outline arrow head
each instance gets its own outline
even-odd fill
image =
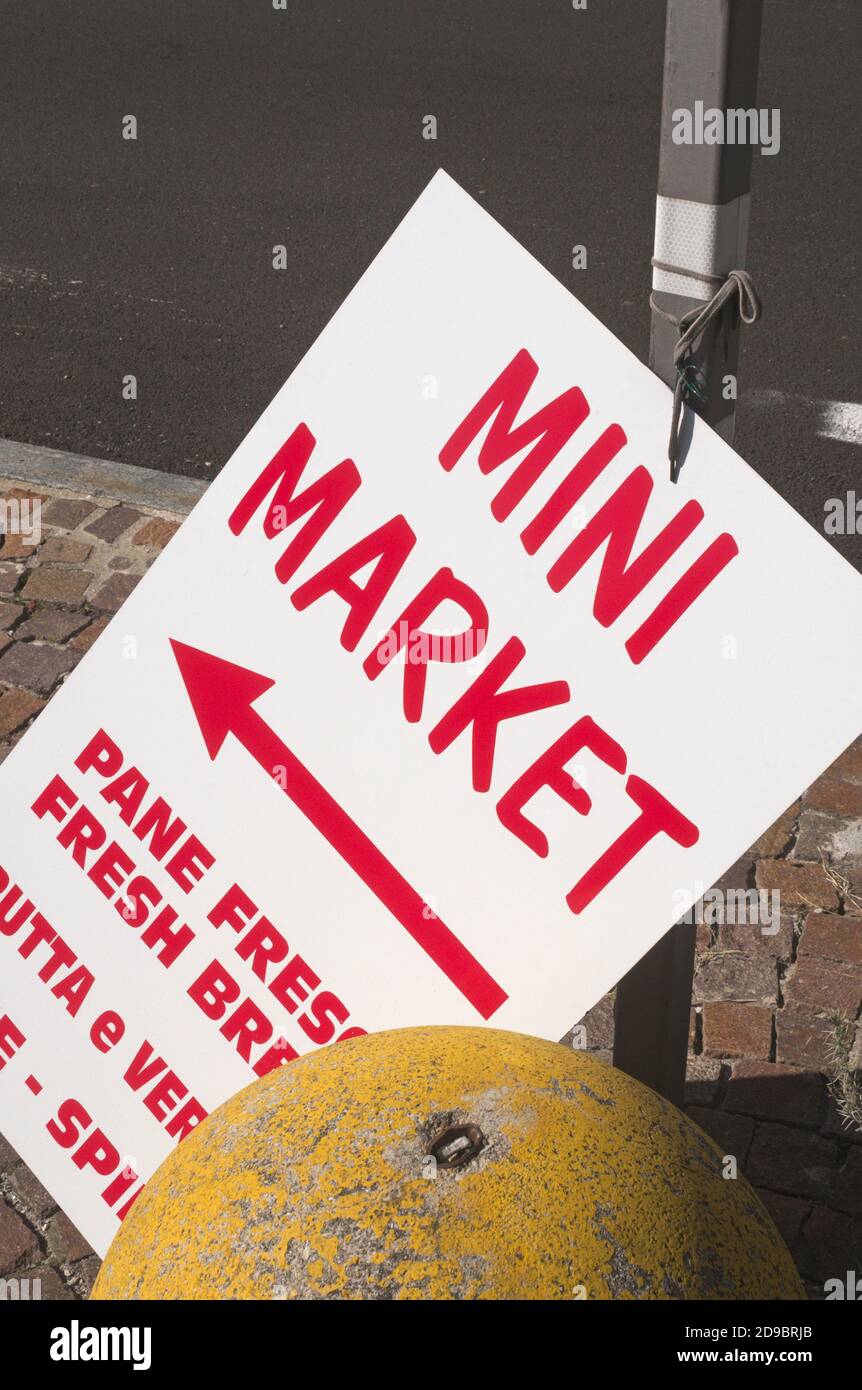
[[[229,732],[239,732],[252,704],[275,683],[272,679],[173,639],[169,640],[210,758],[214,760]]]

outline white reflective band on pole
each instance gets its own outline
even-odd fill
[[[732,269],[745,263],[751,195],[745,194],[727,203],[718,205],[661,196],[657,196],[654,256],[656,261],[708,276],[724,275]],[[715,291],[715,283],[653,267],[652,290],[705,300],[710,299]]]

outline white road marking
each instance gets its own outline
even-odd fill
[[[821,403],[821,417],[817,432],[820,436],[856,444],[862,444],[862,405],[851,402],[830,401]]]
[[[783,391],[762,389],[742,393],[741,410],[745,409],[746,404],[778,408],[787,408],[803,418],[807,427],[818,437],[854,444],[862,446],[862,404],[844,401],[827,401],[798,396]]]

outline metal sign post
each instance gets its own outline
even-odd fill
[[[755,107],[763,0],[668,0],[653,279],[650,367],[673,388],[679,379],[674,349],[680,336],[679,320],[690,311],[704,308],[730,271],[744,268],[748,226],[752,146],[763,141],[765,120]],[[695,925],[677,924],[619,982],[616,1002],[614,1064],[678,1104],[682,1101],[688,1043],[695,942]],[[692,389],[686,389],[685,404],[701,415],[730,442],[735,420],[740,319],[732,301],[710,322],[686,359]]]

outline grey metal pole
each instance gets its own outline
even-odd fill
[[[749,213],[752,143],[682,143],[686,124],[674,113],[690,111],[693,138],[703,131],[705,113],[711,110],[755,111],[763,0],[668,0],[654,260],[675,269],[654,268],[650,367],[672,387],[677,378],[672,352],[680,333],[671,321],[711,299],[719,278],[745,265]],[[682,1104],[688,1046],[696,927],[678,923],[618,983],[615,1016],[614,1065],[647,1084],[677,1104]],[[689,397],[687,402],[729,441],[734,433],[740,318],[731,304],[709,325],[691,355],[705,399]],[[752,127],[740,122],[736,129],[754,133]]]
[[[706,115],[710,110],[755,112],[763,0],[668,0],[654,259],[689,274],[654,268],[653,299],[657,309],[677,319],[689,309],[703,307],[716,289],[715,279],[745,265],[749,216],[752,143],[676,143],[681,124],[673,113],[691,111],[693,134],[708,135]],[[691,357],[705,379],[706,401],[689,397],[692,408],[730,441],[733,435],[736,399],[726,380],[737,375],[740,319],[731,306],[707,331]],[[672,387],[677,376],[672,357],[678,330],[654,308],[651,322],[650,367]],[[748,122],[734,123],[733,134],[754,134]]]

